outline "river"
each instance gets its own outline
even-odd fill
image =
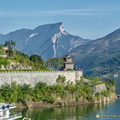
[[[49,108],[30,109],[28,110],[19,110],[21,111],[23,116],[27,116],[31,118],[31,120],[120,120],[120,98],[117,99],[117,100],[110,102],[103,103],[99,104],[90,104],[86,105],[72,106],[63,107]],[[116,79],[117,83],[116,85],[117,87],[116,91],[118,95],[119,93],[120,95],[120,90],[119,88],[120,84],[120,80],[118,79]],[[19,120],[21,120],[20,118]]]

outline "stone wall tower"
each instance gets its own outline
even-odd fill
[[[72,61],[73,57],[69,55],[66,55],[65,58],[64,67],[65,65],[65,70],[70,69],[74,69],[74,62]]]

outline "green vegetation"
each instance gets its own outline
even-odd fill
[[[6,58],[0,57],[0,69],[3,64],[5,67],[9,64],[8,58]]]
[[[108,82],[106,82],[99,80],[96,82],[95,81],[97,80],[93,80],[89,82],[81,82],[81,80],[74,85],[72,83],[68,82],[66,82],[66,78],[62,76],[58,76],[58,77],[56,80],[57,83],[58,84],[49,86],[45,83],[40,82],[36,84],[37,85],[33,88],[29,85],[25,84],[21,85],[15,83],[17,82],[13,82],[11,85],[7,84],[1,86],[0,89],[0,102],[13,102],[18,103],[20,102],[24,104],[24,105],[28,105],[29,103],[36,102],[49,103],[59,105],[66,105],[71,103],[69,102],[74,102],[74,103],[78,102],[79,103],[90,102],[94,102],[95,99],[98,99],[104,97],[111,95],[110,94],[115,92],[115,87],[113,84],[113,80],[111,80]],[[95,93],[95,91],[91,88],[94,86],[99,84],[97,83],[101,83],[101,84],[105,83],[107,87],[107,90],[100,93]],[[83,80],[85,79],[83,78],[82,78]],[[96,79],[95,77],[94,79]]]
[[[28,55],[21,52],[13,49],[15,46],[16,45],[14,41],[10,40],[12,41],[6,41],[3,47],[3,45],[0,45],[0,69],[3,70],[33,70],[44,71],[48,70],[47,71],[52,70],[46,67],[48,66],[46,66],[44,61],[42,60],[41,56],[37,55],[33,55],[29,56]]]
[[[71,83],[68,80],[66,83],[66,78],[63,76],[59,76],[56,80],[56,85],[49,86],[45,83],[40,83],[42,82],[37,83],[35,87],[33,88],[29,85],[25,84],[21,85],[14,82],[11,85],[7,84],[1,86],[0,89],[0,102],[13,102],[18,103],[20,102],[27,106],[29,103],[36,102],[49,103],[53,103],[57,105],[66,105],[72,103],[94,102],[95,99],[97,99],[108,96],[115,92],[115,81],[110,79],[106,81],[102,81],[102,77],[94,77],[85,75],[79,80],[77,80],[75,85]],[[15,45],[16,44],[12,41],[6,41],[5,46],[8,46],[5,48],[4,46],[0,45],[0,54],[2,55],[6,55],[7,53],[7,57],[0,57],[0,68],[1,70],[4,65],[5,70],[29,70],[45,71],[52,70],[47,67],[51,67],[55,69],[58,69],[64,66],[64,59],[60,57],[61,58],[56,58],[50,59],[45,63],[40,56],[36,55],[33,55],[29,56],[19,51],[13,49]],[[98,92],[100,93],[94,91],[93,87],[97,85],[102,85],[100,84],[105,84],[107,89],[106,91]],[[11,66],[11,68],[8,67]]]
[[[6,54],[10,57],[13,57],[14,53],[14,50],[13,49],[15,46],[16,45],[14,41],[10,40],[11,41],[6,41],[4,45],[4,46],[9,48],[6,50]]]
[[[39,63],[43,64],[44,62],[41,57],[42,56],[36,55],[31,55],[29,59],[35,63]]]
[[[64,84],[66,80],[67,79],[63,76],[60,76],[60,74],[56,80],[57,84],[61,85],[65,85]]]
[[[58,58],[53,58],[48,60],[46,63],[47,66],[49,67],[57,70],[63,67],[64,66],[64,62],[65,62],[63,57],[56,57]]]

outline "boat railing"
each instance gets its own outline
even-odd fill
[[[25,117],[21,120],[31,120],[31,118]]]
[[[0,120],[5,120],[5,116],[0,116]]]
[[[6,120],[12,120],[14,118],[15,119],[23,117],[22,116],[22,114],[20,113],[16,113],[11,115],[10,115],[8,119]]]

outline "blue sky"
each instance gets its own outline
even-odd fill
[[[10,32],[15,30],[24,28],[33,29],[40,25],[46,24],[53,23],[63,22],[64,24],[65,30],[70,34],[79,36],[83,38],[94,39],[102,37],[115,30],[119,28],[120,28],[120,0],[0,0],[0,33],[2,34],[6,34]]]

